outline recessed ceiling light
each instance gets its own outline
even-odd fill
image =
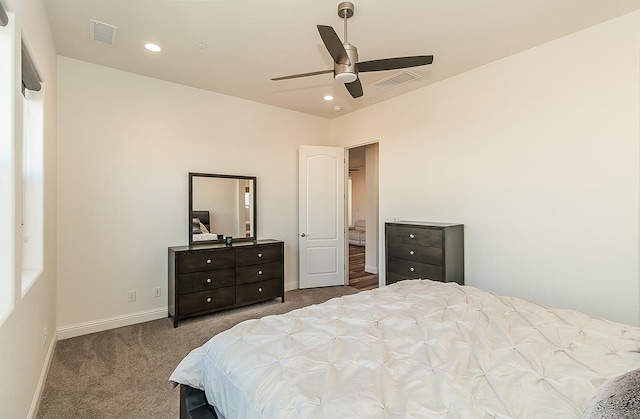
[[[163,49],[161,47],[156,44],[152,43],[146,43],[145,46],[146,49],[152,52],[159,52]]]
[[[197,48],[202,49],[206,49],[207,47],[208,46],[204,43],[196,43]]]
[[[324,95],[324,100],[326,101],[330,101],[334,99],[334,97],[330,95],[326,95],[325,97]]]
[[[342,109],[342,107],[338,105],[335,105],[337,106],[333,106],[335,107],[333,108],[335,112],[340,112]]]

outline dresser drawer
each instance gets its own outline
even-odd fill
[[[441,266],[432,265],[390,257],[388,260],[388,272],[406,277],[407,278],[420,279],[429,279],[438,281],[442,281],[444,277],[443,267]]]
[[[235,271],[232,267],[225,269],[221,269],[204,272],[199,272],[187,274],[183,274],[178,277],[178,293],[183,294],[208,290],[235,285]]]
[[[282,281],[278,278],[269,280],[237,285],[237,297],[236,299],[238,303],[259,300],[269,300],[282,295]]]
[[[237,267],[236,270],[236,283],[238,284],[247,283],[282,277],[282,262],[274,262],[272,263],[268,263],[256,265]]]
[[[221,307],[230,306],[234,304],[235,302],[236,287],[232,286],[212,290],[186,294],[179,297],[179,311],[181,316],[187,315],[193,313],[210,310]]]
[[[440,247],[434,247],[422,246],[414,244],[398,243],[389,243],[388,256],[396,258],[420,262],[433,265],[443,265],[443,249]]]
[[[236,251],[236,266],[243,266],[259,264],[271,262],[281,261],[282,257],[281,250],[281,245],[278,244],[274,245],[255,246],[244,248],[239,247]]]
[[[402,243],[419,245],[423,246],[442,247],[442,230],[438,229],[427,229],[410,226],[388,225],[387,228],[387,241],[390,243]]]
[[[203,271],[207,271],[212,269],[231,268],[235,267],[235,253],[234,249],[221,249],[223,250],[207,251],[202,251],[184,252],[177,255],[177,273],[180,274]]]

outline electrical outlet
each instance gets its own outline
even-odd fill
[[[127,296],[127,298],[128,302],[132,302],[136,301],[136,291],[134,290],[130,290],[132,291],[128,291]]]
[[[159,287],[155,287],[153,290],[153,296],[156,297],[156,298],[161,296],[161,288]]]

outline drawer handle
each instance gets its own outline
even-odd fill
[[[262,275],[263,273],[262,269],[261,271],[260,269],[258,272],[259,275]]]
[[[211,259],[207,259],[206,262],[208,264],[212,263],[211,262]]]
[[[409,253],[410,255],[414,255],[414,251],[412,249]]]
[[[207,278],[206,282],[209,283],[213,282],[212,281],[212,279],[211,278]]]
[[[413,268],[412,266],[410,269],[411,272],[414,272],[415,270],[414,266]]]
[[[262,253],[258,253],[257,257],[258,256],[260,259],[262,257]]]
[[[207,298],[206,302],[207,300],[207,303],[209,303],[211,302],[211,298],[209,298],[211,297]]]
[[[258,291],[261,292],[264,290],[261,288],[259,288]]]
[[[412,240],[413,238],[414,240],[415,236],[414,234],[410,234],[409,236]]]

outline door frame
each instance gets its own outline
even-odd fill
[[[379,138],[367,142],[350,145],[345,147],[345,192],[347,191],[349,174],[349,166],[350,150],[356,148],[377,144],[378,148],[377,169],[377,184],[378,194],[377,207],[378,227],[377,232],[378,274],[379,282],[378,286],[381,287],[385,285],[386,280],[385,276],[384,245],[384,222],[382,216],[382,190],[381,186],[382,178],[382,142]],[[345,203],[345,211],[344,215],[345,219],[345,232],[344,236],[345,244],[345,285],[349,285],[349,254],[348,231],[348,207]],[[345,202],[347,198],[345,193]]]

